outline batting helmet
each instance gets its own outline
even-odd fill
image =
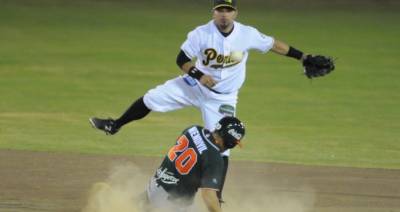
[[[234,148],[240,141],[244,137],[245,133],[245,128],[242,122],[238,119],[234,117],[224,117],[218,122],[216,126],[215,131],[223,140],[224,144],[225,147],[229,149]]]

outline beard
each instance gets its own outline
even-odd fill
[[[217,22],[217,25],[220,30],[224,30],[223,31],[231,28],[233,24],[233,22],[230,22],[226,20],[219,20],[221,21]]]

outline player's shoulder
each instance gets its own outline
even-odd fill
[[[184,130],[182,134],[183,134],[188,138],[193,141],[197,142],[201,141],[202,142],[208,147],[211,147],[207,149],[210,149],[218,151],[219,151],[219,149],[214,143],[214,139],[212,135],[212,132],[205,128],[201,126],[197,125],[192,125]]]
[[[235,27],[239,28],[243,33],[243,31],[246,32],[258,32],[258,29],[250,25],[248,25],[238,22],[235,21]]]
[[[190,138],[203,137],[204,131],[208,131],[203,127],[198,125],[193,125],[188,127],[181,133],[183,134]]]
[[[198,26],[191,31],[191,33],[192,33],[200,34],[207,33],[211,32],[213,28],[212,27],[213,21],[210,21],[202,25]]]
[[[210,139],[211,135],[211,132],[207,129],[199,125],[194,125],[190,126],[183,131],[184,135],[185,133],[189,133],[193,138],[193,135],[199,135],[203,137],[205,139]]]

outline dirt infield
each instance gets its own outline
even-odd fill
[[[253,211],[294,212],[316,211],[320,212],[396,212],[400,211],[400,170],[366,169],[302,166],[248,162],[232,162],[231,164],[225,192],[225,211],[238,211],[242,210]],[[162,158],[138,157],[104,156],[73,154],[4,150],[0,150],[0,212],[43,211],[80,211],[86,205],[88,192],[94,183],[103,181],[109,177],[111,168],[121,164],[132,164],[140,169],[146,178],[153,174]],[[146,182],[142,182],[143,187],[137,189],[144,190]]]

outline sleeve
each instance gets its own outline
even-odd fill
[[[179,54],[178,55],[176,61],[176,65],[177,63],[178,67],[182,68],[183,65],[188,62],[192,60],[186,56],[186,54],[182,51],[184,50],[180,50]]]
[[[188,35],[186,41],[182,44],[181,49],[186,55],[188,57],[191,59],[192,59],[198,55],[200,51],[200,37],[198,34],[197,30],[192,30]]]
[[[273,46],[274,44],[274,38],[270,36],[268,36],[260,32],[256,29],[251,27],[249,27],[250,33],[250,38],[252,39],[249,39],[251,43],[250,45],[250,49],[254,49],[264,53],[268,52]]]
[[[201,166],[202,174],[200,188],[209,188],[217,190],[221,189],[223,170],[223,163],[219,153],[213,155],[207,154],[202,163],[202,168]]]

